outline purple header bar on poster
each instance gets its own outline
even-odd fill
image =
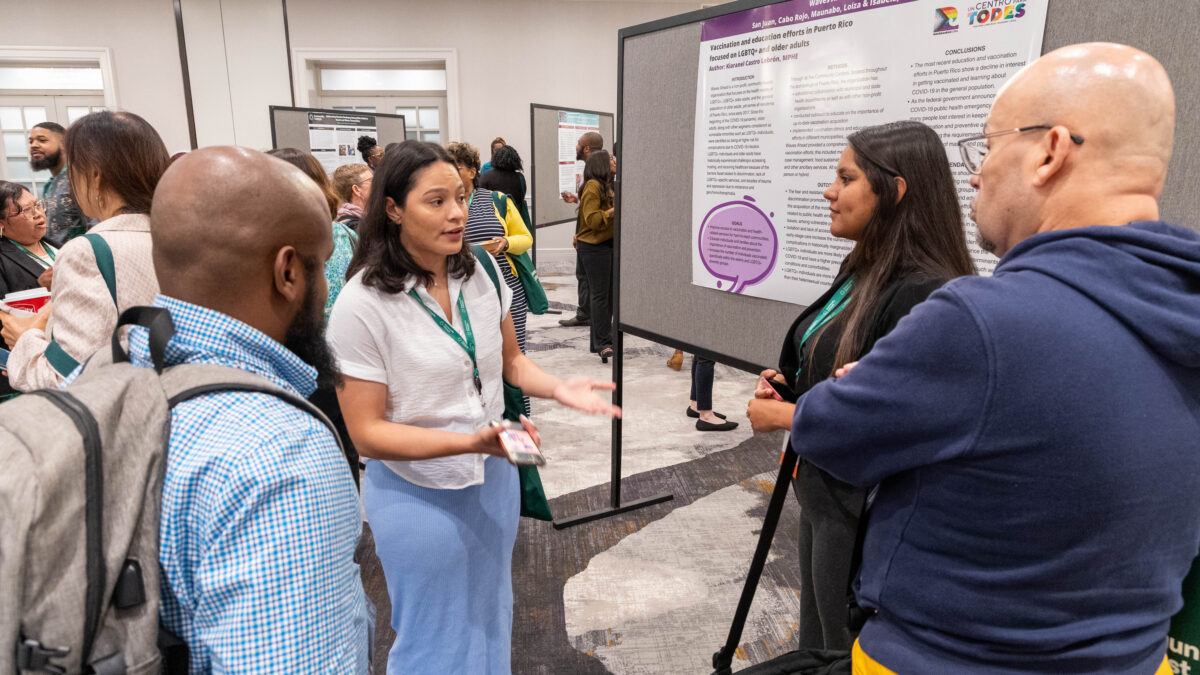
[[[792,0],[734,13],[705,21],[702,26],[702,42],[734,36],[766,29],[776,28],[819,20],[835,19],[844,15],[867,10],[903,5],[918,0]]]

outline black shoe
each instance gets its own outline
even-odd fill
[[[562,319],[557,322],[562,326],[569,327],[590,326],[590,319],[577,316],[567,319]]]
[[[699,413],[691,407],[689,406],[686,410],[687,417],[694,418],[699,418]],[[726,419],[726,415],[719,413],[714,412],[713,414],[717,417],[723,420]]]
[[[738,423],[727,421],[717,424],[710,423],[704,420],[698,419],[696,423],[696,429],[702,431],[727,431],[732,430],[738,427]]]
[[[607,364],[609,358],[613,356],[614,353],[612,347],[607,347],[599,351],[599,355],[603,364]]]

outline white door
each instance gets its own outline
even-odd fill
[[[29,131],[37,124],[48,121],[58,123],[65,127],[80,117],[91,112],[104,109],[104,99],[103,95],[91,96],[0,96],[0,135],[3,141],[3,159],[0,163],[0,179],[21,183],[31,190],[35,195],[40,195],[43,183],[51,177],[48,171],[33,171],[29,160],[28,141]]]

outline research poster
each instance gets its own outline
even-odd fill
[[[579,138],[587,132],[600,132],[600,115],[594,114],[558,111],[558,145],[559,191],[576,192],[578,182],[582,179],[584,162],[576,160],[576,148]]]
[[[971,254],[980,273],[989,274],[998,260],[975,245],[976,227],[966,214],[973,193],[955,141],[981,132],[997,89],[1011,76],[1041,54],[1047,3],[993,0],[953,3],[946,0],[793,0],[711,19],[702,25],[698,83],[693,186],[693,283],[705,287],[804,305],[810,304],[830,285],[853,243],[830,235],[829,205],[821,194],[830,184],[848,135],[863,127],[904,119],[920,120],[936,130],[944,141],[959,192]]]
[[[336,113],[308,112],[309,143],[310,150],[330,175],[341,165],[365,162],[358,154],[357,145],[359,136],[366,135],[378,140],[376,115],[350,112]]]

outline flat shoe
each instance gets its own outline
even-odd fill
[[[562,319],[557,322],[562,326],[567,327],[590,326],[590,320],[586,319],[581,319],[578,317],[572,317],[568,319]]]
[[[727,421],[717,424],[710,423],[704,420],[700,420],[698,419],[696,423],[696,429],[702,431],[729,431],[738,427],[738,423]]]
[[[687,417],[694,418],[699,418],[699,413],[695,410],[689,406],[686,410]],[[714,412],[713,414],[717,417],[723,420],[726,419],[726,415],[720,413]]]

